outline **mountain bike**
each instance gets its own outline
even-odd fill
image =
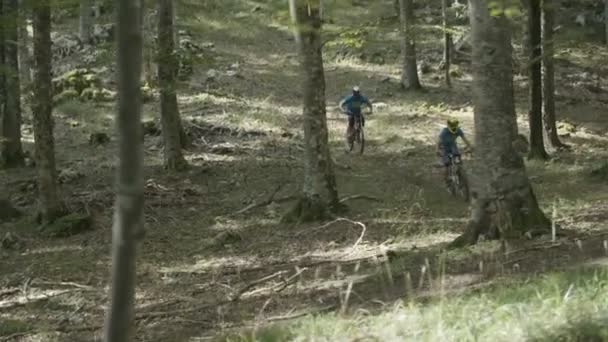
[[[364,119],[363,112],[359,115],[354,116],[354,125],[353,130],[348,138],[348,145],[350,153],[354,150],[356,144],[359,144],[359,153],[363,155],[365,144],[365,136],[363,126],[364,128]]]
[[[448,191],[454,196],[458,196],[467,201],[469,200],[469,187],[465,172],[462,165],[462,160],[460,155],[456,156],[451,154],[447,157],[449,158],[448,173]]]

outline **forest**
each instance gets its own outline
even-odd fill
[[[0,342],[136,341],[608,341],[608,0],[0,0]]]

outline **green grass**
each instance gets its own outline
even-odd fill
[[[357,314],[350,316],[330,314],[307,318],[285,325],[277,325],[254,333],[248,332],[235,337],[228,337],[225,341],[442,341],[603,341],[608,339],[608,271],[588,268],[575,271],[567,271],[543,275],[535,278],[513,281],[470,292],[462,296],[440,296],[428,303],[399,303],[392,309],[379,315]]]
[[[9,319],[0,318],[0,341],[2,336],[8,336],[19,333],[28,331],[32,327],[27,323],[21,320]]]

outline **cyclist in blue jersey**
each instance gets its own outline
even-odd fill
[[[355,122],[355,117],[361,116],[362,107],[367,106],[370,110],[370,114],[373,114],[373,109],[372,104],[367,97],[362,95],[358,86],[354,86],[352,90],[352,94],[346,97],[340,101],[339,106],[344,113],[348,116],[348,125],[346,133],[347,144],[352,134]],[[362,117],[361,125],[363,126],[365,121],[363,117]]]
[[[463,131],[459,126],[459,121],[456,119],[448,119],[446,127],[442,128],[439,134],[437,148],[437,153],[440,157],[445,170],[444,176],[447,184],[449,181],[448,168],[450,164],[450,158],[457,158],[460,163],[460,154],[456,140],[459,136],[466,145],[469,150],[472,150],[472,146],[465,136]]]

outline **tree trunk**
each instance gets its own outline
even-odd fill
[[[605,0],[604,3],[604,14],[605,32],[605,39],[607,45],[608,43],[608,0]]]
[[[187,163],[182,153],[181,132],[181,126],[176,93],[176,89],[177,61],[174,47],[173,24],[173,0],[158,0],[158,78],[160,87],[162,131],[164,146],[164,164],[166,169],[173,170],[182,170],[187,168]]]
[[[453,247],[476,243],[481,235],[489,239],[521,237],[527,231],[549,229],[550,223],[539,207],[527,175],[522,157],[516,152],[513,142],[517,140],[518,133],[514,103],[514,96],[512,67],[511,24],[505,15],[492,16],[487,5],[492,0],[470,0],[470,17],[472,28],[472,39],[473,95],[475,126],[475,160],[473,164],[472,191],[472,213],[470,222],[465,233],[453,242]]]
[[[328,141],[328,132],[326,115],[325,82],[322,54],[321,25],[319,14],[319,0],[290,0],[291,15],[295,25],[295,33],[301,61],[301,69],[303,80],[303,95],[304,137],[305,141],[303,197],[292,212],[286,218],[292,217],[300,221],[311,221],[326,218],[329,209],[338,209],[339,203],[336,182]]]
[[[414,13],[413,0],[400,0],[400,14],[402,41],[401,47],[402,51],[403,61],[401,77],[401,84],[404,89],[421,89],[422,87],[419,80],[417,66],[417,61],[415,41],[416,39],[414,23]]]
[[[451,42],[452,40],[450,30],[448,14],[448,7],[449,5],[448,0],[442,0],[442,22],[444,34],[443,64],[445,75],[445,79],[447,87],[451,87],[451,77],[450,73],[451,65]]]
[[[79,30],[80,41],[85,44],[90,44],[92,36],[92,0],[80,0]]]
[[[2,60],[3,69],[1,82],[5,83],[0,88],[3,88],[0,95],[0,103],[4,104],[0,110],[0,167],[16,167],[24,165],[24,159],[21,138],[21,100],[18,58],[18,0],[1,0],[0,8],[0,12],[4,18],[3,24],[3,31],[0,35],[1,44],[3,52],[0,56]]]
[[[28,20],[30,11],[27,9],[25,0],[19,0],[19,22],[18,27],[19,33],[19,58],[20,80],[22,85],[28,86],[31,82],[31,65],[30,42],[30,37],[28,29]]]
[[[529,138],[530,146],[530,150],[528,156],[529,159],[547,159],[548,157],[544,147],[542,109],[542,82],[541,63],[542,59],[541,34],[541,0],[527,0],[528,8],[529,56],[529,91],[530,105],[529,118],[530,134]]]
[[[555,107],[555,86],[554,79],[555,75],[554,66],[554,40],[553,36],[554,22],[554,15],[556,6],[558,0],[543,0],[543,21],[542,25],[543,37],[542,36],[543,44],[543,95],[544,107],[543,118],[545,130],[550,144],[554,148],[559,148],[567,146],[561,142],[557,133]]]
[[[139,14],[142,19],[143,33],[142,31],[143,49],[143,71],[142,75],[144,80],[148,85],[153,86],[156,84],[155,79],[156,70],[156,66],[154,62],[154,45],[151,39],[153,30],[151,16],[150,14],[146,13],[146,7],[143,0],[142,1],[141,10],[140,8],[141,13]]]
[[[143,238],[143,147],[141,138],[141,97],[140,80],[142,68],[142,32],[140,10],[141,0],[122,0],[117,3],[118,87],[119,96],[117,118],[119,141],[119,163],[117,179],[117,192],[113,231],[112,279],[111,304],[105,321],[104,342],[123,342],[132,341],[133,309],[135,287],[137,242]]]
[[[38,187],[40,203],[40,217],[43,224],[47,224],[52,222],[63,214],[65,210],[59,195],[59,191],[57,183],[57,174],[55,162],[52,110],[51,67],[52,56],[51,51],[51,21],[50,0],[38,0],[34,9],[33,21],[34,37],[33,41],[34,49],[34,66],[35,72],[34,76],[32,106],[35,144],[35,155],[38,172]]]

